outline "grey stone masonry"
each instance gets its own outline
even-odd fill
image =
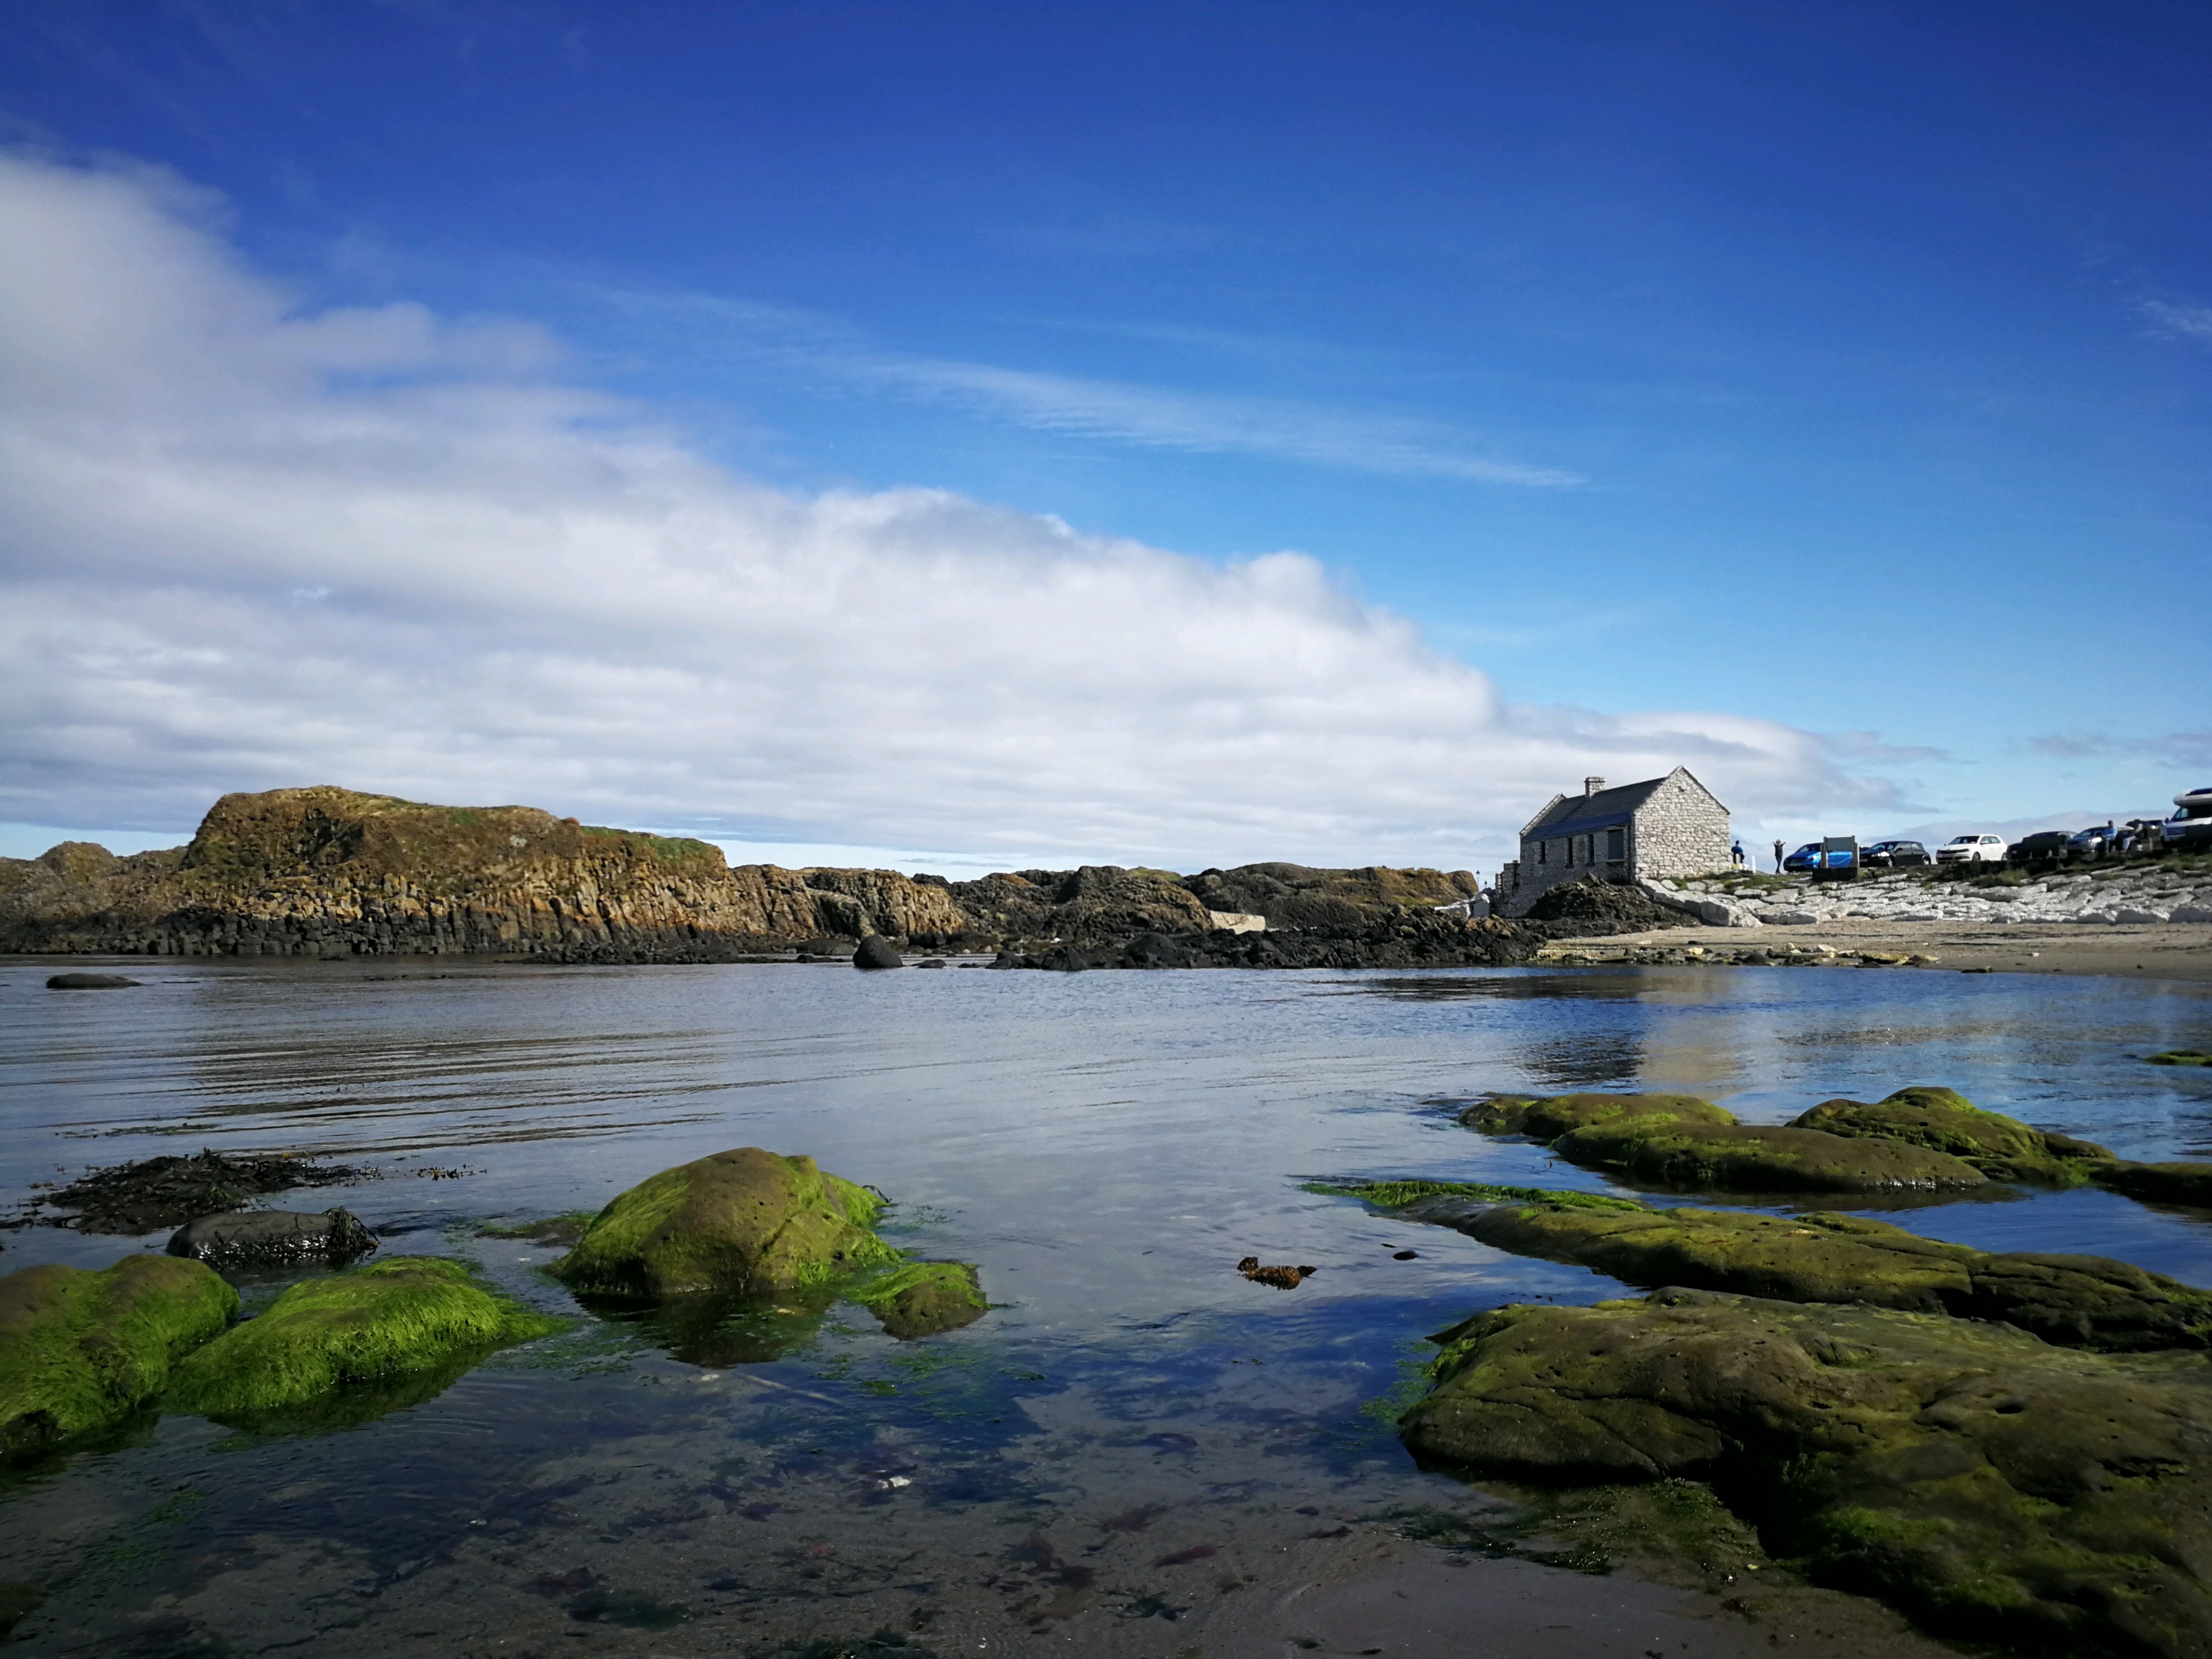
[[[1549,888],[1594,873],[1624,884],[1664,877],[1697,876],[1729,868],[1731,845],[1728,810],[1684,767],[1661,778],[1609,789],[1600,777],[1586,779],[1579,795],[1557,795],[1522,829],[1519,858],[1500,872],[1495,909],[1505,917],[1522,916]]]

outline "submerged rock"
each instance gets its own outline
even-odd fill
[[[35,1267],[0,1278],[0,1452],[10,1457],[42,1449],[118,1420],[163,1389],[176,1359],[222,1332],[238,1310],[238,1294],[202,1263],[136,1255],[100,1273],[55,1264]]]
[[[2139,1200],[2212,1207],[2212,1164],[2196,1162],[2169,1162],[2146,1164],[2115,1160],[2110,1164],[2093,1165],[2087,1174],[2098,1184]]]
[[[378,1249],[377,1239],[352,1213],[342,1207],[318,1213],[283,1211],[234,1212],[197,1218],[182,1227],[167,1242],[167,1255],[200,1260],[218,1269],[256,1266],[293,1266],[313,1259],[342,1266]]]
[[[264,1312],[191,1353],[173,1372],[167,1402],[176,1408],[216,1418],[247,1418],[306,1405],[349,1384],[384,1385],[416,1373],[439,1372],[449,1382],[483,1352],[557,1330],[562,1323],[480,1287],[460,1263],[440,1257],[404,1257],[293,1285]]]
[[[902,1340],[910,1340],[963,1327],[980,1318],[988,1309],[974,1266],[955,1262],[909,1262],[849,1292],[850,1298],[873,1311],[888,1334]]]
[[[1850,1138],[1875,1138],[1912,1145],[1954,1156],[1994,1179],[2076,1186],[2085,1178],[2084,1163],[2113,1160],[2106,1148],[2059,1133],[2038,1130],[2013,1118],[1978,1108],[1954,1090],[1915,1085],[1899,1090],[1873,1104],[1839,1098],[1825,1102],[1793,1120],[1790,1127]]]
[[[857,969],[877,970],[901,968],[905,964],[899,952],[884,936],[872,933],[861,939],[854,955],[853,962]]]
[[[821,1283],[865,1267],[898,1261],[898,1253],[871,1231],[884,1201],[866,1189],[820,1170],[810,1157],[781,1157],[757,1147],[721,1152],[658,1174],[617,1196],[591,1221],[573,1250],[552,1265],[552,1273],[577,1291],[651,1298],[707,1291],[766,1293],[785,1287]]]
[[[93,990],[135,988],[142,982],[124,975],[85,972],[66,972],[51,975],[46,981],[46,988],[58,990]]]
[[[1866,1191],[1963,1188],[1983,1184],[1984,1176],[1957,1158],[1899,1141],[1851,1139],[1813,1129],[1741,1125],[1723,1108],[1695,1097],[1678,1094],[1625,1095],[1584,1093],[1547,1097],[1493,1096],[1465,1109],[1459,1121],[1488,1134],[1527,1134],[1576,1164],[1615,1170],[1652,1184],[1752,1191]]]
[[[1707,1478],[1778,1554],[1796,1557],[1822,1582],[1883,1597],[1936,1628],[2016,1649],[2179,1656],[2212,1652],[2212,1603],[2203,1571],[2212,1553],[2212,1376],[2197,1356],[2106,1356],[2064,1351],[1997,1326],[1865,1308],[1813,1306],[1674,1289],[1588,1308],[1508,1306],[1442,1333],[1435,1389],[1401,1419],[1406,1443],[1421,1458],[1473,1473],[1572,1483]]]
[[[2148,1063],[2166,1066],[2212,1066],[2212,1053],[2191,1049],[2175,1049],[2145,1056]]]
[[[1380,1183],[1342,1189],[1413,1219],[1449,1225],[1498,1249],[1589,1267],[1629,1284],[1650,1287],[1679,1285],[1811,1303],[1850,1304],[2006,1322],[2053,1344],[2121,1352],[2212,1347],[2212,1293],[2107,1257],[2057,1254],[1990,1253],[1917,1236],[1883,1222],[1849,1215],[1814,1213],[1785,1217],[1688,1208],[1659,1209],[1581,1194],[1516,1193],[1436,1183]]]

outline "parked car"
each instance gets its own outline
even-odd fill
[[[2002,862],[2006,856],[2007,844],[2002,836],[1992,834],[1980,833],[1956,836],[1936,851],[1935,859],[1937,863],[1966,863]]]
[[[2201,852],[2212,850],[2212,785],[2179,794],[2173,798],[2176,811],[2160,826],[2165,844],[2184,852]]]
[[[1783,868],[1785,872],[1808,872],[1821,869],[1821,844],[1816,842],[1804,845],[1788,855],[1784,861]]]
[[[1861,850],[1861,862],[1865,865],[1898,867],[1928,865],[1932,861],[1924,846],[1917,841],[1905,840],[1888,840],[1874,843]]]
[[[2117,830],[2114,824],[2108,823],[2103,825],[2093,825],[2075,833],[2067,839],[2068,856],[2081,860],[2095,860],[2122,850],[2117,843]]]
[[[2071,833],[2064,830],[2047,830],[2029,835],[2008,847],[2006,856],[2009,861],[2019,863],[2063,860],[2067,854]]]

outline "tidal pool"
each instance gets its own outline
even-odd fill
[[[13,1204],[90,1167],[181,1151],[298,1151],[375,1168],[381,1178],[275,1201],[353,1208],[395,1253],[452,1254],[541,1309],[579,1311],[539,1270],[556,1253],[478,1230],[597,1206],[654,1170],[732,1146],[802,1153],[893,1197],[888,1236],[930,1256],[975,1262],[994,1310],[967,1329],[900,1345],[860,1310],[707,1340],[641,1320],[583,1316],[568,1333],[493,1357],[428,1400],[405,1389],[301,1432],[251,1432],[150,1413],[106,1442],[0,1474],[0,1610],[24,1654],[559,1653],[1069,1652],[1213,1655],[1298,1613],[1285,1588],[1406,1567],[1408,1536],[1510,1548],[1506,1507],[1483,1492],[1413,1468],[1387,1425],[1430,1332],[1504,1301],[1601,1299],[1621,1286],[1301,1190],[1314,1178],[1401,1176],[1603,1188],[1597,1177],[1457,1127],[1451,1103],[1487,1090],[1668,1089],[1705,1094],[1752,1121],[1780,1121],[1821,1099],[1945,1083],[1984,1105],[2148,1159],[2212,1157],[2212,1073],[2142,1065],[2138,1055],[2212,1040],[2212,999],[2196,986],[1897,969],[1701,969],[1335,973],[859,973],[825,965],[552,969],[397,961],[343,964],[131,962],[137,989],[64,994],[43,988],[51,962],[0,963],[0,1197]],[[2006,1192],[1886,1212],[1917,1231],[1990,1248],[2095,1251],[2212,1285],[2212,1217],[2091,1192]],[[1646,1652],[1662,1614],[1635,1585],[1516,1561],[1474,1561],[1494,1606],[1547,1595],[1590,1620],[1528,1651]],[[166,1240],[95,1237],[42,1224],[1,1233],[0,1271],[58,1260],[95,1267]],[[1247,1255],[1322,1270],[1288,1292],[1243,1279],[1234,1264]],[[1699,1626],[1700,1651],[1765,1650],[1765,1632]],[[1316,1650],[1361,1652],[1315,1611]]]

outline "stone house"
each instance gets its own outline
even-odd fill
[[[1506,865],[1499,876],[1493,909],[1506,917],[1522,916],[1543,893],[1555,885],[1596,873],[1608,880],[1629,884],[1655,878],[1703,875],[1730,866],[1729,812],[1686,768],[1678,767],[1664,777],[1607,789],[1602,778],[1586,778],[1580,795],[1556,795],[1521,831],[1519,859]]]

